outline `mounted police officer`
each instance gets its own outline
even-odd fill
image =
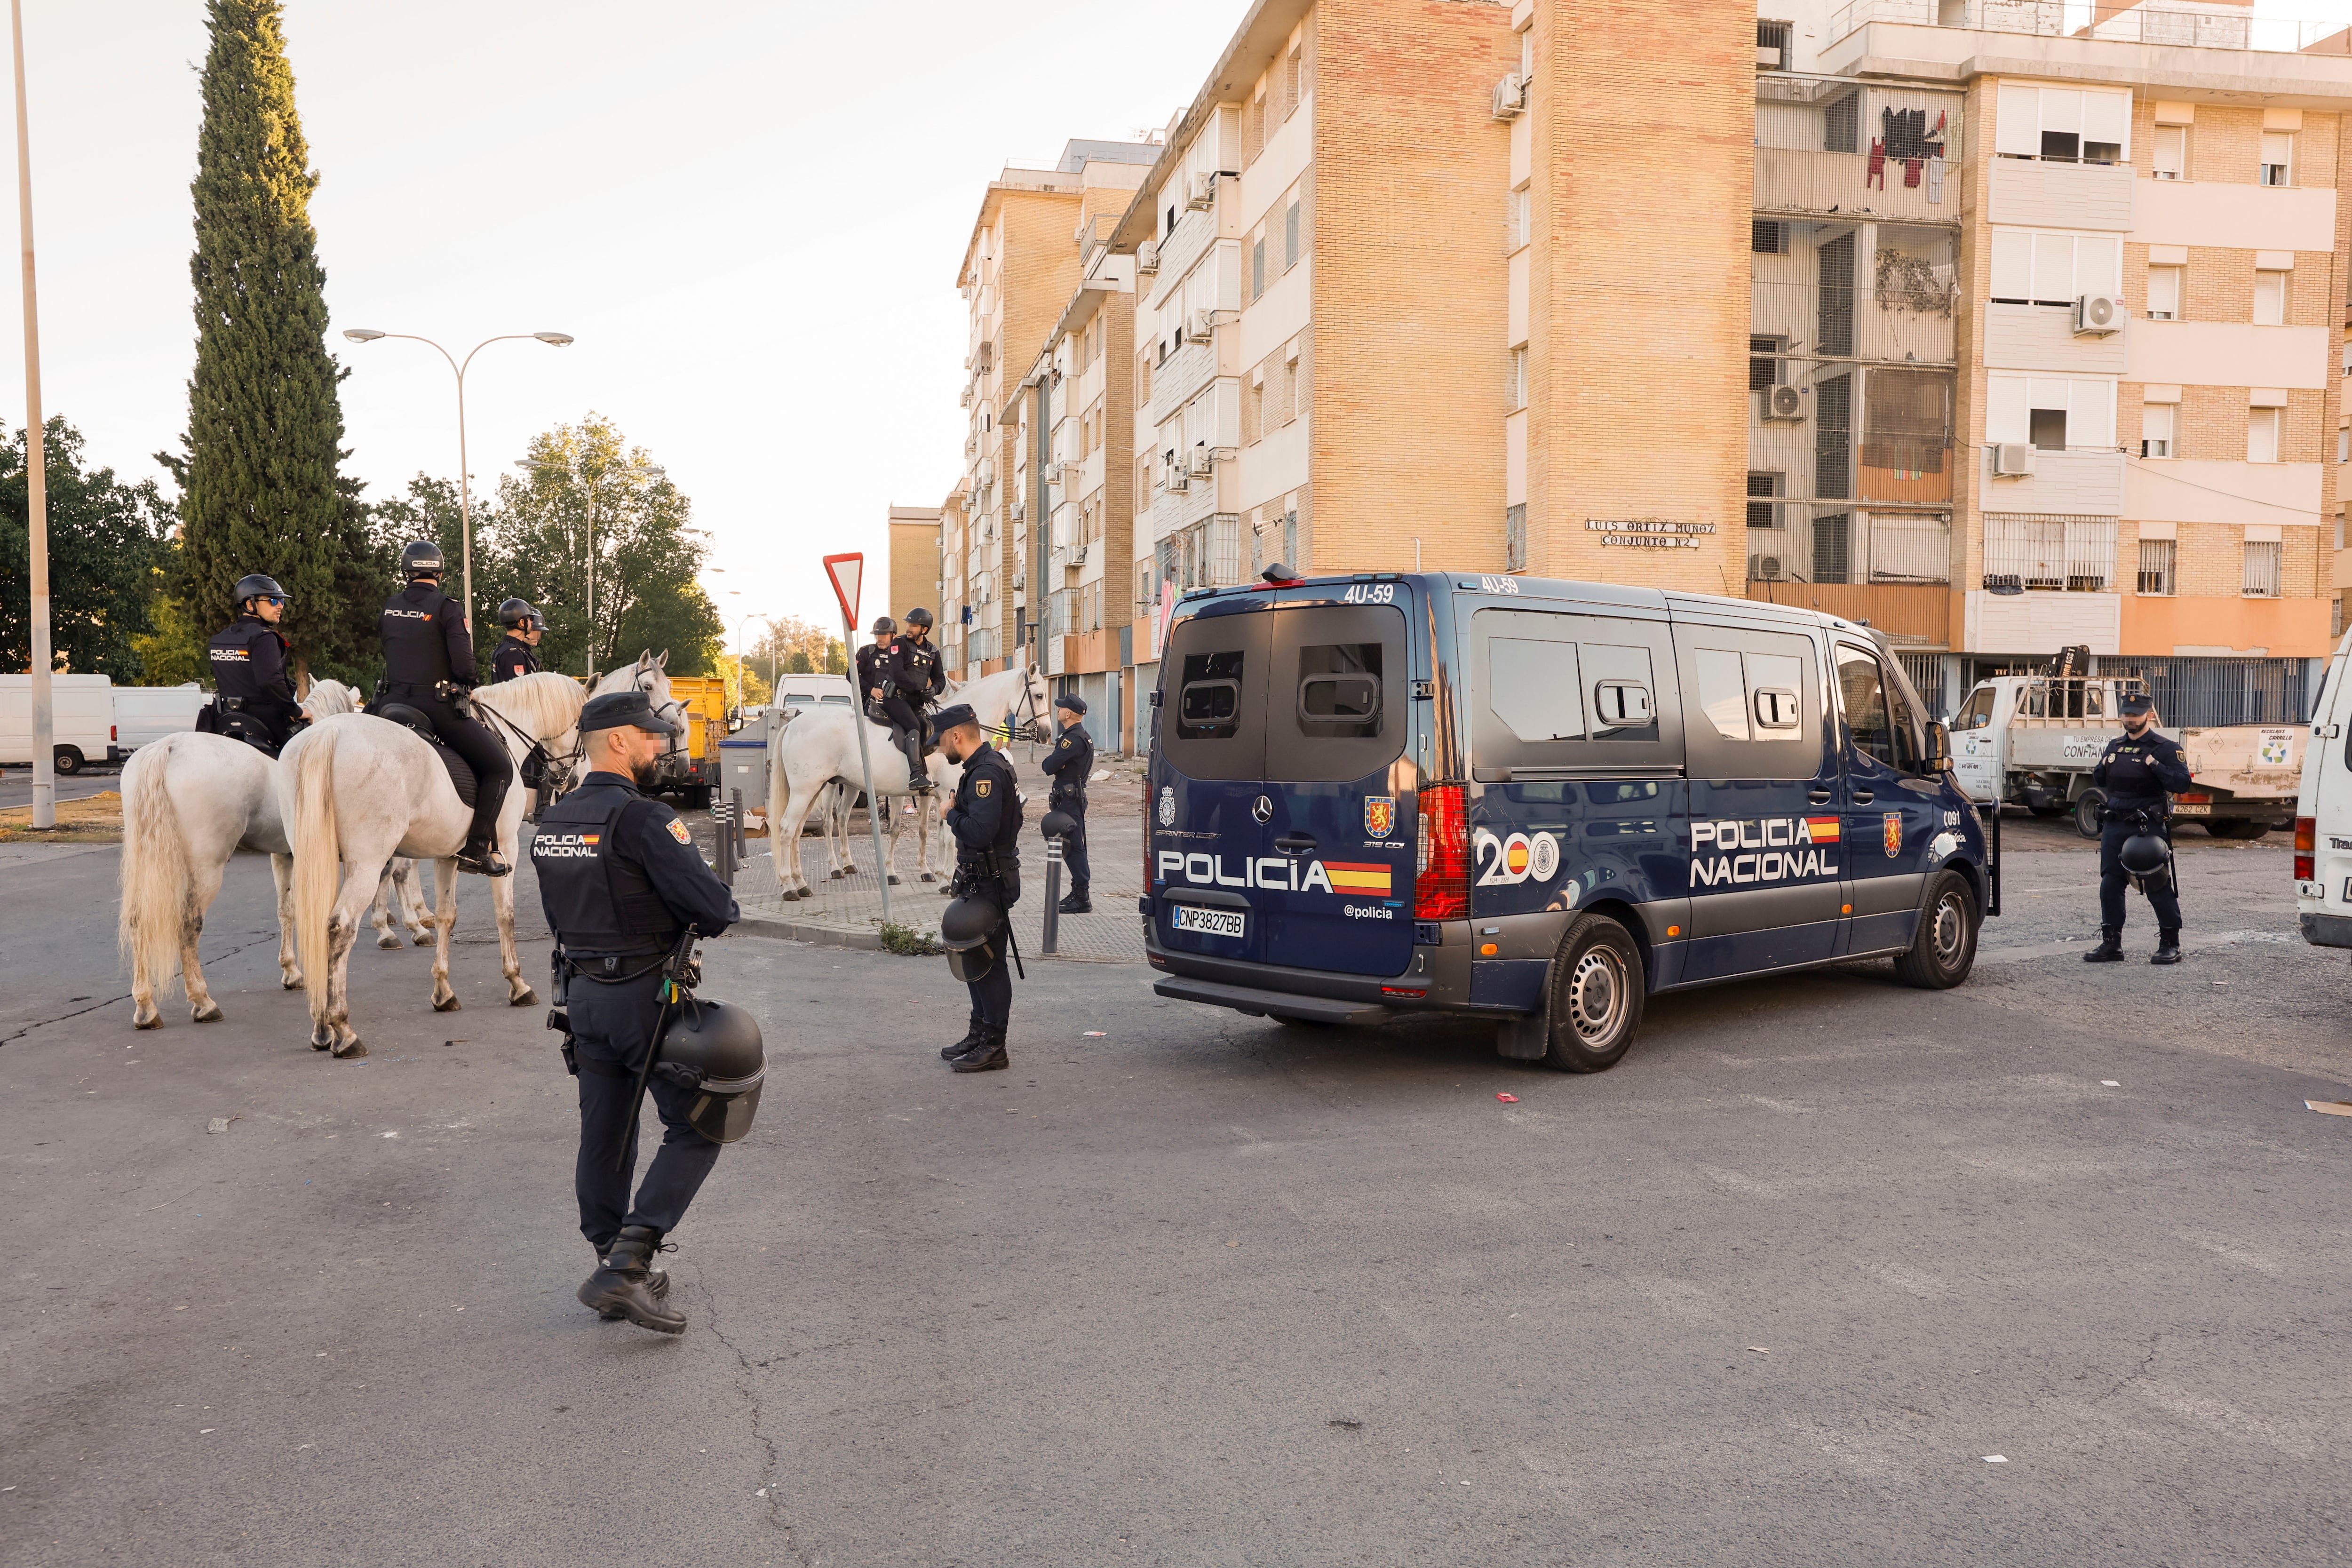
[[[509,597],[499,605],[499,618],[507,632],[493,652],[491,683],[512,680],[523,675],[540,672],[535,649],[543,637],[544,619],[535,607],[521,598]]]
[[[2101,944],[2083,956],[2085,963],[2109,963],[2122,960],[2121,936],[2126,918],[2125,889],[2128,881],[2138,880],[2156,914],[2160,940],[2150,963],[2164,965],[2180,963],[2179,935],[2182,923],[2174,866],[2169,857],[2170,822],[2169,795],[2190,788],[2191,776],[2180,744],[2155,730],[2152,699],[2143,692],[2126,696],[2119,705],[2126,734],[2109,742],[2091,774],[2094,785],[2105,791],[2100,859]],[[2155,846],[2133,842],[2144,838],[2159,839],[2164,852],[2161,868],[2154,868]]]
[[[1018,840],[1024,813],[1011,764],[984,739],[975,712],[969,705],[957,704],[940,711],[933,725],[938,743],[950,763],[961,763],[962,772],[954,797],[941,805],[941,814],[956,842],[957,868],[950,891],[959,896],[941,916],[941,941],[950,950],[950,969],[968,984],[971,1005],[970,1027],[964,1038],[940,1053],[959,1074],[1000,1069],[1010,1066],[1005,1044],[1012,1000],[1008,911],[1020,897]]]
[[[919,606],[908,612],[904,628],[892,643],[886,661],[880,665],[888,677],[882,684],[887,694],[882,700],[887,720],[908,758],[912,790],[919,795],[931,794],[932,784],[923,761],[929,751],[923,713],[934,698],[945,691],[945,673],[938,651],[928,640],[934,618],[929,610]]]
[[[470,765],[476,779],[476,800],[467,841],[456,861],[461,868],[494,877],[507,875],[510,868],[496,858],[496,821],[513,771],[507,750],[486,726],[473,718],[466,696],[478,681],[473,643],[460,605],[439,590],[446,564],[437,545],[418,540],[403,547],[401,567],[406,587],[387,601],[378,622],[385,665],[381,697],[415,710],[427,720],[437,737]]]
[[[574,1178],[582,1232],[598,1250],[599,1267],[576,1293],[583,1304],[663,1332],[682,1332],[687,1320],[667,1303],[669,1279],[655,1259],[717,1161],[722,1138],[741,1133],[696,1118],[705,1094],[672,1079],[668,1040],[646,1081],[666,1131],[632,1202],[637,1081],[647,1070],[664,1011],[668,956],[680,950],[688,926],[702,937],[717,936],[740,918],[732,894],[703,862],[684,823],[666,805],[646,795],[667,738],[680,728],[634,689],[598,696],[583,706],[579,724],[590,770],[582,785],[543,813],[530,850],[549,925],[555,937],[567,1059],[579,1077],[581,1129]]]
[[[209,639],[208,654],[216,690],[215,714],[241,713],[253,727],[265,731],[273,756],[302,722],[301,710],[287,665],[289,644],[278,628],[289,597],[273,577],[255,573],[240,579],[232,590],[238,612],[231,623]]]
[[[1057,907],[1061,914],[1091,913],[1089,872],[1085,824],[1087,783],[1094,767],[1096,747],[1081,721],[1088,709],[1083,699],[1073,692],[1065,692],[1054,700],[1058,737],[1038,766],[1052,778],[1048,799],[1048,812],[1059,812],[1072,818],[1076,826],[1064,834],[1064,858],[1071,875],[1071,890]]]

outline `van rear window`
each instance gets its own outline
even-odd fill
[[[1248,608],[1190,617],[1173,627],[1165,661],[1160,742],[1170,766],[1192,778],[1298,783],[1353,782],[1388,767],[1404,750],[1412,711],[1403,696],[1409,648],[1404,614],[1394,605],[1260,604]]]
[[[1303,734],[1325,739],[1375,738],[1380,734],[1382,713],[1382,645],[1375,642],[1318,645],[1301,647],[1297,717]]]
[[[1245,652],[1238,648],[1188,656],[1182,660],[1178,706],[1178,735],[1184,740],[1232,740],[1238,732]]]

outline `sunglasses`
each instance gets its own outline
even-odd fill
[[[257,596],[260,603],[281,608],[287,602],[286,597],[272,595]]]

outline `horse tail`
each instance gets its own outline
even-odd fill
[[[295,919],[299,952],[313,1016],[320,1016],[327,1005],[330,975],[330,918],[340,891],[341,860],[333,784],[333,763],[339,730],[329,726],[308,736],[299,760],[295,785],[295,812],[292,826]]]
[[[125,767],[122,784],[123,844],[120,868],[119,949],[123,959],[154,988],[165,988],[178,973],[183,925],[192,881],[185,837],[168,790],[166,776],[177,735],[140,749]]]

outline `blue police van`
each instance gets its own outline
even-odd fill
[[[1582,1072],[1612,1067],[1633,1043],[1648,994],[1888,956],[1906,983],[1947,989],[1969,974],[1983,915],[1998,912],[1998,844],[1950,773],[1949,744],[1878,633],[1820,611],[1570,580],[1369,573],[1194,592],[1175,607],[1153,696],[1141,909],[1157,993],[1304,1026],[1367,1023],[1413,1009],[1487,1016],[1502,1054]]]

